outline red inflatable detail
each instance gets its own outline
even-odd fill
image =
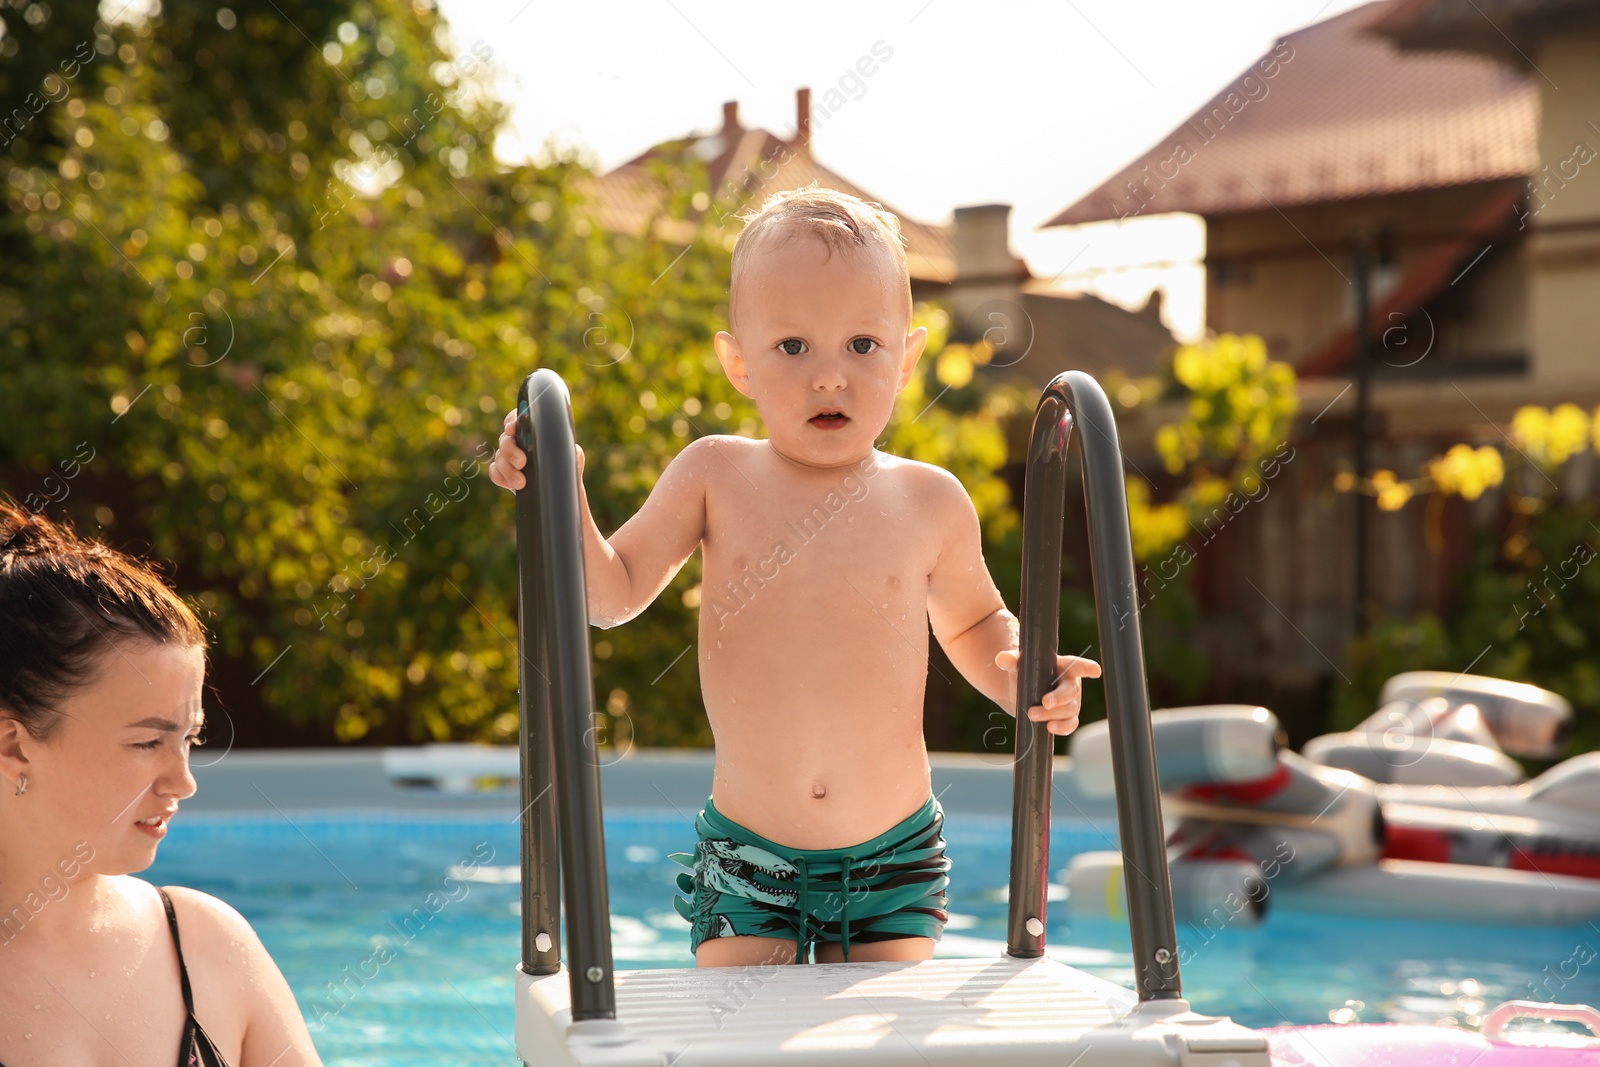
[[[1569,875],[1600,880],[1600,855],[1578,852],[1562,853],[1539,851],[1531,853],[1521,848],[1513,848],[1509,865],[1512,869],[1534,871],[1549,874]]]
[[[1236,783],[1193,785],[1183,791],[1193,799],[1204,801],[1225,800],[1244,805],[1257,804],[1270,798],[1288,786],[1292,779],[1289,767],[1281,762],[1272,775],[1256,780]]]
[[[1447,863],[1451,862],[1453,845],[1449,831],[1425,828],[1390,825],[1386,829],[1382,858],[1389,859]]]

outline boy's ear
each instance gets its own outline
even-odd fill
[[[908,384],[924,350],[929,333],[925,327],[918,327],[907,335],[906,345],[896,392],[904,389]]]
[[[749,396],[748,385],[748,374],[740,343],[734,335],[725,331],[720,331],[714,336],[713,343],[716,354],[727,378],[741,394]]]

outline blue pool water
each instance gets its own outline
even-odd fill
[[[514,1065],[512,994],[519,942],[518,829],[510,806],[501,818],[440,816],[424,818],[330,814],[179,816],[146,877],[159,884],[184,884],[218,895],[246,915],[286,974],[328,1067],[393,1067],[428,1064]],[[1185,993],[1196,1009],[1260,1026],[1342,1020],[1470,1023],[1487,1006],[1518,997],[1600,1003],[1600,928],[1493,928],[1273,913],[1259,928],[1229,927],[1212,937],[1180,927],[1180,942],[1190,947],[1183,973]],[[671,852],[693,850],[692,811],[607,809],[606,834],[617,968],[692,966],[686,923],[674,912]],[[948,929],[940,955],[996,956],[1004,947],[1010,823],[1006,817],[947,813],[946,832],[952,863]],[[1068,924],[1060,903],[1053,906],[1047,941],[1065,961],[1125,986],[1133,985],[1126,931],[1107,924]],[[1114,848],[1116,842],[1082,824],[1059,823],[1052,830],[1051,869],[1059,872],[1076,852]],[[473,882],[450,878],[452,868],[476,868]]]

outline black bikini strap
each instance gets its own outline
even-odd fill
[[[164,906],[174,946],[177,952],[180,974],[182,994],[186,1009],[192,1017],[193,1011],[193,1004],[191,986],[184,959],[177,921],[172,901],[164,889],[156,887]]]

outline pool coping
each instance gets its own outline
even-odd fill
[[[518,801],[516,748],[453,744],[384,749],[304,750],[245,750],[229,753],[206,766],[202,749],[193,768],[198,794],[182,803],[185,813],[212,814],[269,811],[343,811],[439,813],[501,812]],[[695,812],[710,793],[715,754],[707,749],[633,749],[613,759],[602,757],[601,775],[603,803],[619,807],[676,807]],[[933,790],[946,810],[1003,815],[1011,812],[1013,776],[1009,757],[937,752],[929,754]],[[1112,798],[1087,795],[1079,788],[1070,757],[1055,757],[1052,814],[1056,820],[1093,824],[1115,833],[1116,813]],[[497,781],[509,787],[484,788]]]

